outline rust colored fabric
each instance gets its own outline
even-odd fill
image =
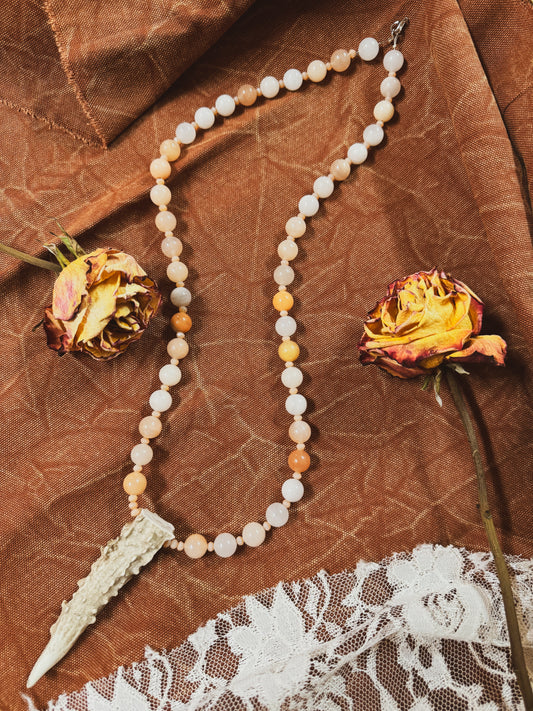
[[[497,523],[505,552],[531,556],[531,369],[533,321],[530,189],[533,161],[530,131],[531,101],[532,10],[526,2],[378,1],[192,3],[55,3],[8,3],[2,18],[1,126],[2,130],[0,241],[40,255],[55,216],[88,250],[109,245],[130,252],[161,286],[166,304],[143,338],[116,361],[106,364],[47,351],[43,331],[32,331],[51,299],[52,275],[0,256],[2,384],[0,570],[0,709],[25,709],[19,694],[65,598],[69,598],[104,543],[117,534],[128,514],[121,485],[140,419],[167,353],[170,288],[148,191],[152,183],[146,166],[178,123],[237,86],[327,57],[338,47],[355,47],[365,35],[385,40],[392,20],[409,14],[401,94],[385,140],[311,219],[296,262],[295,311],[313,434],[305,495],[283,528],[269,535],[266,544],[225,561],[209,556],[197,562],[163,551],[104,611],[66,658],[31,691],[37,705],[143,657],[144,646],[172,648],[201,624],[248,593],[325,569],[332,573],[424,543],[452,544],[483,551],[487,546],[476,509],[475,481],[467,443],[446,391],[442,411],[416,381],[404,382],[359,364],[356,351],[364,317],[393,279],[436,265],[468,284],[486,302],[483,333],[500,333],[510,345],[507,369],[476,368],[466,382],[468,398],[479,425]],[[198,530],[211,537],[224,529],[236,533],[278,497],[290,449],[271,303],[277,243],[299,199],[370,123],[384,71],[377,60],[255,106],[221,122],[182,154],[169,182],[193,292],[191,350],[151,466],[146,504],[174,523],[180,538]]]

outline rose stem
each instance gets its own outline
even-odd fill
[[[3,244],[0,241],[0,250],[13,257],[38,267],[58,272],[61,272],[61,266],[52,262],[40,259]]]
[[[451,369],[446,368],[446,375],[453,399],[462,420],[470,446],[474,462],[478,487],[478,504],[482,520],[494,560],[501,589],[510,641],[512,659],[526,709],[528,711],[533,710],[533,694],[526,666],[508,569],[500,547],[491,512],[489,506],[484,469],[475,431],[463,395],[458,379]]]

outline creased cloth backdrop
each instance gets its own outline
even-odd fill
[[[532,556],[531,467],[532,250],[528,227],[533,154],[531,142],[532,8],[527,2],[350,2],[140,2],[6,2],[0,17],[1,241],[41,256],[55,217],[88,249],[109,245],[130,251],[169,295],[149,191],[148,163],[178,123],[221,94],[322,58],[339,47],[354,48],[365,35],[386,40],[392,20],[409,15],[401,93],[385,141],[322,207],[299,243],[295,310],[306,378],[303,389],[311,404],[313,466],[305,476],[306,493],[285,527],[268,535],[267,544],[224,561],[210,555],[199,561],[163,551],[105,610],[69,655],[32,690],[37,705],[143,657],[144,646],[171,649],[208,619],[235,604],[242,595],[327,569],[331,574],[424,543],[454,544],[481,551],[487,547],[476,509],[475,484],[468,445],[447,393],[442,410],[420,386],[359,365],[356,352],[363,317],[393,279],[437,265],[468,284],[486,303],[484,333],[500,333],[510,344],[507,369],[476,368],[468,380],[468,396],[480,426],[495,517],[506,553]],[[206,133],[176,163],[170,182],[193,293],[191,351],[183,366],[184,376],[151,463],[147,503],[175,524],[180,539],[196,530],[211,537],[263,516],[267,504],[278,498],[289,449],[271,302],[276,247],[299,199],[362,132],[378,99],[383,70],[377,60],[271,101],[262,100]],[[121,485],[141,415],[167,356],[169,301],[141,341],[108,365],[47,351],[43,331],[31,332],[51,298],[52,276],[0,255],[2,359],[0,626],[0,707],[15,711],[26,707],[19,694],[65,598],[69,598],[104,543],[116,535],[127,516]]]

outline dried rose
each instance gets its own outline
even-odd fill
[[[477,362],[489,361],[497,365],[504,365],[506,342],[499,335],[478,335],[481,329],[483,309],[483,303],[465,284],[434,268],[428,272],[419,272],[389,285],[387,294],[368,315],[364,325],[365,332],[359,344],[360,358],[363,365],[374,363],[395,376],[409,378],[429,373],[444,363]]]
[[[161,296],[156,285],[130,255],[112,248],[101,248],[77,258],[62,269],[54,285],[52,305],[45,310],[44,327],[46,331],[48,346],[62,354],[72,351],[82,351],[99,360],[108,360],[117,356],[127,348],[130,343],[139,339],[159,307]]]

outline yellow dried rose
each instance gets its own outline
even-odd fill
[[[73,351],[82,351],[99,360],[112,359],[125,350],[131,342],[138,340],[160,305],[161,296],[154,281],[148,277],[132,256],[116,249],[100,248],[88,254],[83,254],[65,266],[59,274],[54,286],[52,305],[45,310],[44,326],[47,336],[48,346],[61,354]]]
[[[479,335],[482,323],[483,303],[465,284],[435,268],[428,272],[421,271],[389,285],[387,294],[368,315],[364,324],[364,334],[359,344],[360,360],[365,365],[374,363],[395,376],[402,378],[409,378],[429,373],[444,363],[480,362],[484,361],[503,366],[506,352],[506,342],[499,335]]]

